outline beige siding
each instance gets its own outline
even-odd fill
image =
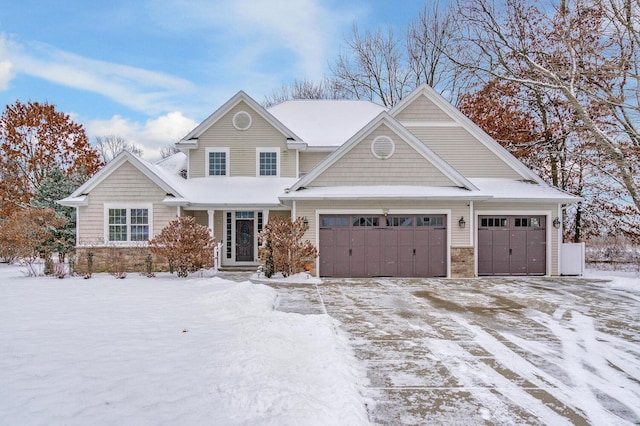
[[[229,148],[230,164],[230,176],[256,176],[256,148],[261,147],[270,148],[275,147],[279,148],[280,177],[296,177],[296,160],[295,151],[287,151],[286,146],[286,137],[260,116],[245,103],[241,102],[210,127],[199,139],[198,148],[190,151],[189,158],[189,178],[205,177],[206,153],[206,148],[211,147]],[[246,111],[252,116],[252,125],[248,130],[242,131],[236,129],[232,122],[233,116],[240,111]]]
[[[447,177],[387,127],[382,125],[357,144],[327,170],[318,176],[309,186],[339,186],[362,185],[410,185],[451,186],[455,185]],[[387,135],[395,142],[395,153],[390,159],[382,160],[374,157],[371,151],[371,145],[376,136]]]
[[[535,212],[544,212],[549,211],[551,216],[546,225],[547,229],[551,229],[551,275],[558,275],[559,237],[559,233],[553,226],[551,222],[557,216],[558,208],[558,204],[537,204],[499,203],[491,202],[479,203],[474,204],[474,211],[499,211],[506,215],[512,215],[518,213],[530,211]]]
[[[322,152],[300,152],[299,156],[299,160],[300,164],[299,169],[301,174],[306,174],[321,161],[327,157],[330,153]]]
[[[224,242],[225,240],[226,223],[225,222],[225,215],[223,211],[217,210],[214,214],[214,237],[216,240],[216,242]]]
[[[452,166],[467,178],[499,178],[522,179],[520,175],[467,131],[460,127],[407,127],[411,132]]]
[[[81,245],[92,244],[104,244],[104,203],[153,204],[153,218],[152,237],[158,234],[168,223],[176,217],[177,211],[176,207],[167,207],[160,202],[166,197],[166,192],[149,179],[136,168],[127,161],[114,170],[111,174],[92,190],[89,196],[89,206],[80,207],[79,236]]]
[[[407,106],[394,117],[400,121],[452,121],[454,120],[426,97],[422,95],[417,97],[414,101]]]

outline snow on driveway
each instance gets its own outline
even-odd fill
[[[198,278],[180,279],[164,274],[152,279],[133,274],[121,281],[103,273],[90,279],[25,278],[18,268],[0,265],[0,425],[319,425],[368,424],[367,412],[360,391],[367,380],[365,371],[355,359],[348,341],[335,320],[326,315],[303,315],[273,311],[278,296],[272,288],[247,282],[233,282],[219,278]]]
[[[364,395],[377,403],[369,407],[371,420],[377,424],[499,424],[575,424],[620,425],[640,423],[640,281],[637,277],[620,286],[595,279],[547,278],[451,280],[385,279],[328,281],[318,286],[277,286],[280,295],[280,310],[318,312],[325,308],[349,332],[358,357],[367,367],[370,384]]]

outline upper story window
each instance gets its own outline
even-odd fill
[[[229,176],[229,152],[228,148],[207,148],[206,153],[206,176]]]
[[[278,148],[271,149],[257,148],[257,164],[258,168],[257,172],[258,176],[279,176],[278,161]]]
[[[150,237],[150,224],[151,222],[150,215],[151,208],[135,207],[123,207],[117,206],[105,206],[106,221],[107,225],[105,231],[105,239],[110,242],[133,242],[148,241]]]

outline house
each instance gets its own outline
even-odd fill
[[[134,255],[174,217],[188,215],[209,228],[221,246],[221,266],[257,266],[259,233],[271,216],[302,217],[310,226],[305,236],[320,249],[313,272],[321,276],[346,277],[392,276],[411,277],[468,277],[490,275],[558,275],[561,268],[562,206],[580,199],[548,185],[431,88],[423,84],[391,110],[371,102],[343,100],[294,100],[265,109],[241,90],[175,145],[184,153],[166,163],[151,164],[126,152],[118,156],[60,204],[76,207],[78,259],[82,259],[87,252]],[[186,178],[181,177],[176,162],[185,162]]]

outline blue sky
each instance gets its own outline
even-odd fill
[[[270,0],[192,0],[113,0],[105,1],[63,0],[58,2],[29,0],[3,0],[0,10],[0,102],[2,107],[18,100],[48,101],[84,125],[90,138],[110,134],[122,136],[142,147],[148,159],[156,158],[160,147],[177,140],[239,90],[244,90],[260,103],[267,94],[296,79],[319,79],[328,72],[328,65],[334,61],[354,23],[361,29],[388,26],[403,28],[424,7],[425,0]]]

